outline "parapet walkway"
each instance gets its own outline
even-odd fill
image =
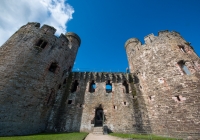
[[[91,133],[89,133],[85,139],[86,140],[126,140],[121,138],[120,138],[108,135],[99,135]]]

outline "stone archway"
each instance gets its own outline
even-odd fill
[[[104,119],[104,115],[102,107],[98,107],[97,109],[96,107],[95,114],[95,122],[94,126],[103,126]]]

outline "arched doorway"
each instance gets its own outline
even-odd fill
[[[103,126],[104,118],[104,116],[103,109],[100,107],[96,109],[95,114],[95,126]]]

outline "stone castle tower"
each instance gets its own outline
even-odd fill
[[[0,75],[1,79],[0,84],[0,135],[13,135],[35,133],[43,131],[45,129],[46,123],[57,93],[57,89],[64,80],[64,76],[69,72],[71,72],[80,43],[80,38],[76,34],[72,33],[62,34],[58,37],[55,36],[56,29],[48,25],[44,25],[40,28],[40,23],[28,23],[27,25],[23,26],[16,32],[5,42],[0,49]]]
[[[184,40],[177,32],[161,31],[157,37],[152,34],[145,37],[145,44],[142,45],[138,39],[134,38],[129,39],[125,44],[130,70],[130,73],[95,72],[71,72],[81,40],[75,33],[60,34],[60,37],[55,37],[55,28],[45,25],[40,28],[40,23],[29,23],[21,27],[0,49],[0,77],[2,77],[0,84],[0,135],[23,135],[36,133],[45,131],[58,132],[73,132],[77,131],[92,132],[96,132],[99,127],[105,131],[129,133],[148,133],[166,136],[189,138],[187,137],[200,138],[199,128],[200,122],[199,110],[200,102],[199,96],[200,88],[200,60],[189,43]]]
[[[189,43],[182,38],[179,33],[175,32],[164,31],[160,31],[156,37],[152,34],[145,37],[145,44],[142,45],[138,39],[134,38],[129,39],[125,44],[125,46],[131,73],[135,73],[139,80],[139,87],[146,105],[151,124],[151,128],[152,132],[157,134],[164,135],[170,134],[174,136],[185,135],[195,135],[200,136],[200,113],[199,115],[200,107],[200,60]]]

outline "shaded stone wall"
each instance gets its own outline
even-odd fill
[[[161,31],[157,37],[151,34],[145,37],[145,43],[143,46],[138,39],[133,38],[128,40],[125,45],[129,63],[131,73],[136,73],[139,81],[139,87],[141,91],[144,96],[144,100],[147,106],[147,108],[153,133],[163,135],[178,137],[185,137],[200,138],[200,120],[199,113],[200,101],[199,97],[200,91],[200,60],[189,43],[184,40],[177,32]]]
[[[56,131],[64,131],[71,132],[78,131],[89,132],[93,131],[93,127],[95,126],[95,112],[97,108],[101,106],[105,115],[104,120],[104,126],[107,126],[109,130],[113,132],[136,133],[150,133],[151,131],[147,110],[143,100],[143,96],[140,91],[138,87],[138,83],[133,79],[135,79],[133,75],[122,73],[102,73],[80,72],[73,72],[71,76],[68,79],[65,92],[63,96],[63,103],[60,108],[54,110],[61,110],[53,117],[54,123],[51,123],[51,128],[57,128]],[[106,94],[106,83],[109,79],[112,85],[112,92]],[[90,84],[93,80],[96,85],[95,91],[91,92],[90,89]],[[72,91],[76,80],[78,84],[76,91]],[[127,83],[127,91],[123,84],[125,80]],[[69,103],[70,99],[73,102]],[[54,131],[53,129],[49,130]]]
[[[62,34],[58,37],[54,36],[56,29],[48,25],[44,25],[40,28],[40,23],[29,23],[23,26],[9,38],[7,42],[4,43],[0,49],[0,75],[1,79],[0,84],[0,135],[22,135],[36,133],[44,131],[53,104],[59,93],[59,89],[64,80],[66,73],[70,71],[73,65],[80,42],[77,38],[75,34],[71,33],[64,35]]]

